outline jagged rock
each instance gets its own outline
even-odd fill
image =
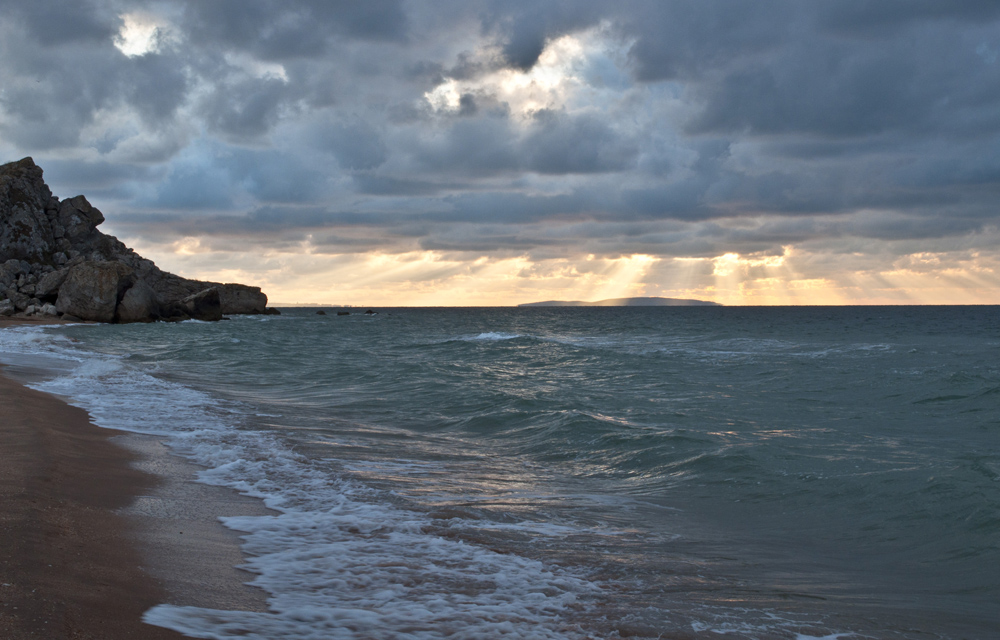
[[[14,303],[8,299],[0,300],[0,316],[10,316],[14,314],[16,310]]]
[[[20,161],[0,166],[0,247],[3,251],[0,259],[17,259],[43,262],[52,252],[52,235],[51,224],[45,213],[45,207],[52,195],[42,177],[42,171],[29,157]]]
[[[59,312],[76,316],[84,320],[103,322],[112,322],[115,317],[115,311],[125,292],[134,282],[132,269],[119,262],[86,262],[71,268],[59,291],[56,306]]]
[[[58,315],[58,311],[55,305],[50,303],[44,303],[41,308],[40,311],[42,315],[54,317]]]
[[[32,284],[26,284],[18,288],[20,292],[31,297],[36,296],[36,285]]]
[[[221,320],[223,316],[219,290],[213,287],[194,294],[181,301],[181,305],[185,312],[193,319],[208,321],[212,321]]]
[[[138,280],[132,287],[127,290],[118,305],[115,313],[116,321],[122,323],[151,322],[160,318],[160,311],[155,292],[143,280]]]

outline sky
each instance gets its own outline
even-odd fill
[[[0,0],[0,162],[33,156],[57,197],[85,194],[107,217],[104,228],[165,269],[189,277],[259,285],[273,302],[368,305],[505,305],[549,299],[595,300],[632,295],[696,298],[728,304],[1000,304],[1000,4],[994,0],[616,0],[365,0],[32,0]]]

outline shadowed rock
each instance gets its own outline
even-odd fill
[[[221,319],[223,315],[219,290],[213,287],[190,296],[181,301],[181,305],[187,315],[193,319],[208,321],[216,321]]]
[[[124,294],[116,309],[116,321],[121,323],[150,322],[160,319],[160,306],[156,298],[156,294],[149,285],[139,279]]]

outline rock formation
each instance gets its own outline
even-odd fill
[[[53,195],[43,179],[42,170],[29,157],[0,167],[0,315],[50,315],[102,322],[144,322],[187,319],[218,320],[225,314],[277,313],[266,307],[267,298],[258,287],[191,280],[164,272],[116,239],[97,230],[105,216],[82,195],[61,201]]]

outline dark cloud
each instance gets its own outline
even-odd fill
[[[535,114],[533,128],[522,146],[520,154],[529,170],[547,174],[592,173],[621,171],[635,165],[638,153],[638,144],[628,136],[617,132],[603,119],[591,113],[573,117],[543,109]]]
[[[388,149],[379,132],[370,124],[360,119],[352,119],[346,122],[326,122],[309,132],[310,142],[319,149],[333,155],[343,169],[354,170],[372,170],[383,164],[388,156]]]
[[[737,0],[721,0],[710,2],[695,0],[681,0],[672,2],[645,2],[628,4],[618,17],[625,31],[637,39],[630,52],[637,79],[646,82],[677,79],[701,79],[705,74],[714,75],[762,59],[764,55],[777,49],[801,28],[803,5],[793,0],[762,0],[750,3]]]
[[[174,117],[178,108],[185,102],[188,96],[189,85],[183,62],[175,55],[146,54],[128,60],[121,81],[122,85],[121,94],[124,100],[138,111],[141,116],[155,126]]]
[[[502,43],[503,56],[511,66],[521,69],[529,69],[534,65],[549,39],[593,25],[605,14],[600,4],[593,2],[574,2],[570,0],[552,0],[548,2],[511,2],[504,0],[492,0],[483,14],[483,26],[486,31],[494,33]]]
[[[63,0],[34,0],[27,2],[16,0],[5,0],[0,3],[0,8],[3,12],[5,21],[13,21],[22,24],[33,41],[47,47],[57,47],[80,42],[88,42],[100,45],[110,44],[111,38],[118,33],[121,23],[121,19],[111,3],[98,0],[81,0],[74,2],[67,2]]]
[[[825,0],[818,4],[818,22],[822,27],[842,33],[872,37],[922,21],[950,20],[976,23],[994,21],[1000,16],[1000,5],[989,0],[971,0],[953,3],[930,0],[883,0],[875,3],[862,0]]]
[[[193,42],[203,46],[223,46],[251,52],[263,59],[278,60],[299,57],[314,57],[324,53],[331,38],[340,38],[381,41],[397,41],[405,38],[408,21],[401,0],[368,0],[361,2],[346,0],[215,0],[208,2],[190,0],[184,3],[185,12],[184,27]]]
[[[244,78],[231,82],[222,82],[214,87],[209,94],[200,101],[199,110],[206,124],[211,130],[227,139],[237,141],[251,141],[268,133],[278,122],[281,109],[286,103],[287,95],[285,83],[279,78]]]

